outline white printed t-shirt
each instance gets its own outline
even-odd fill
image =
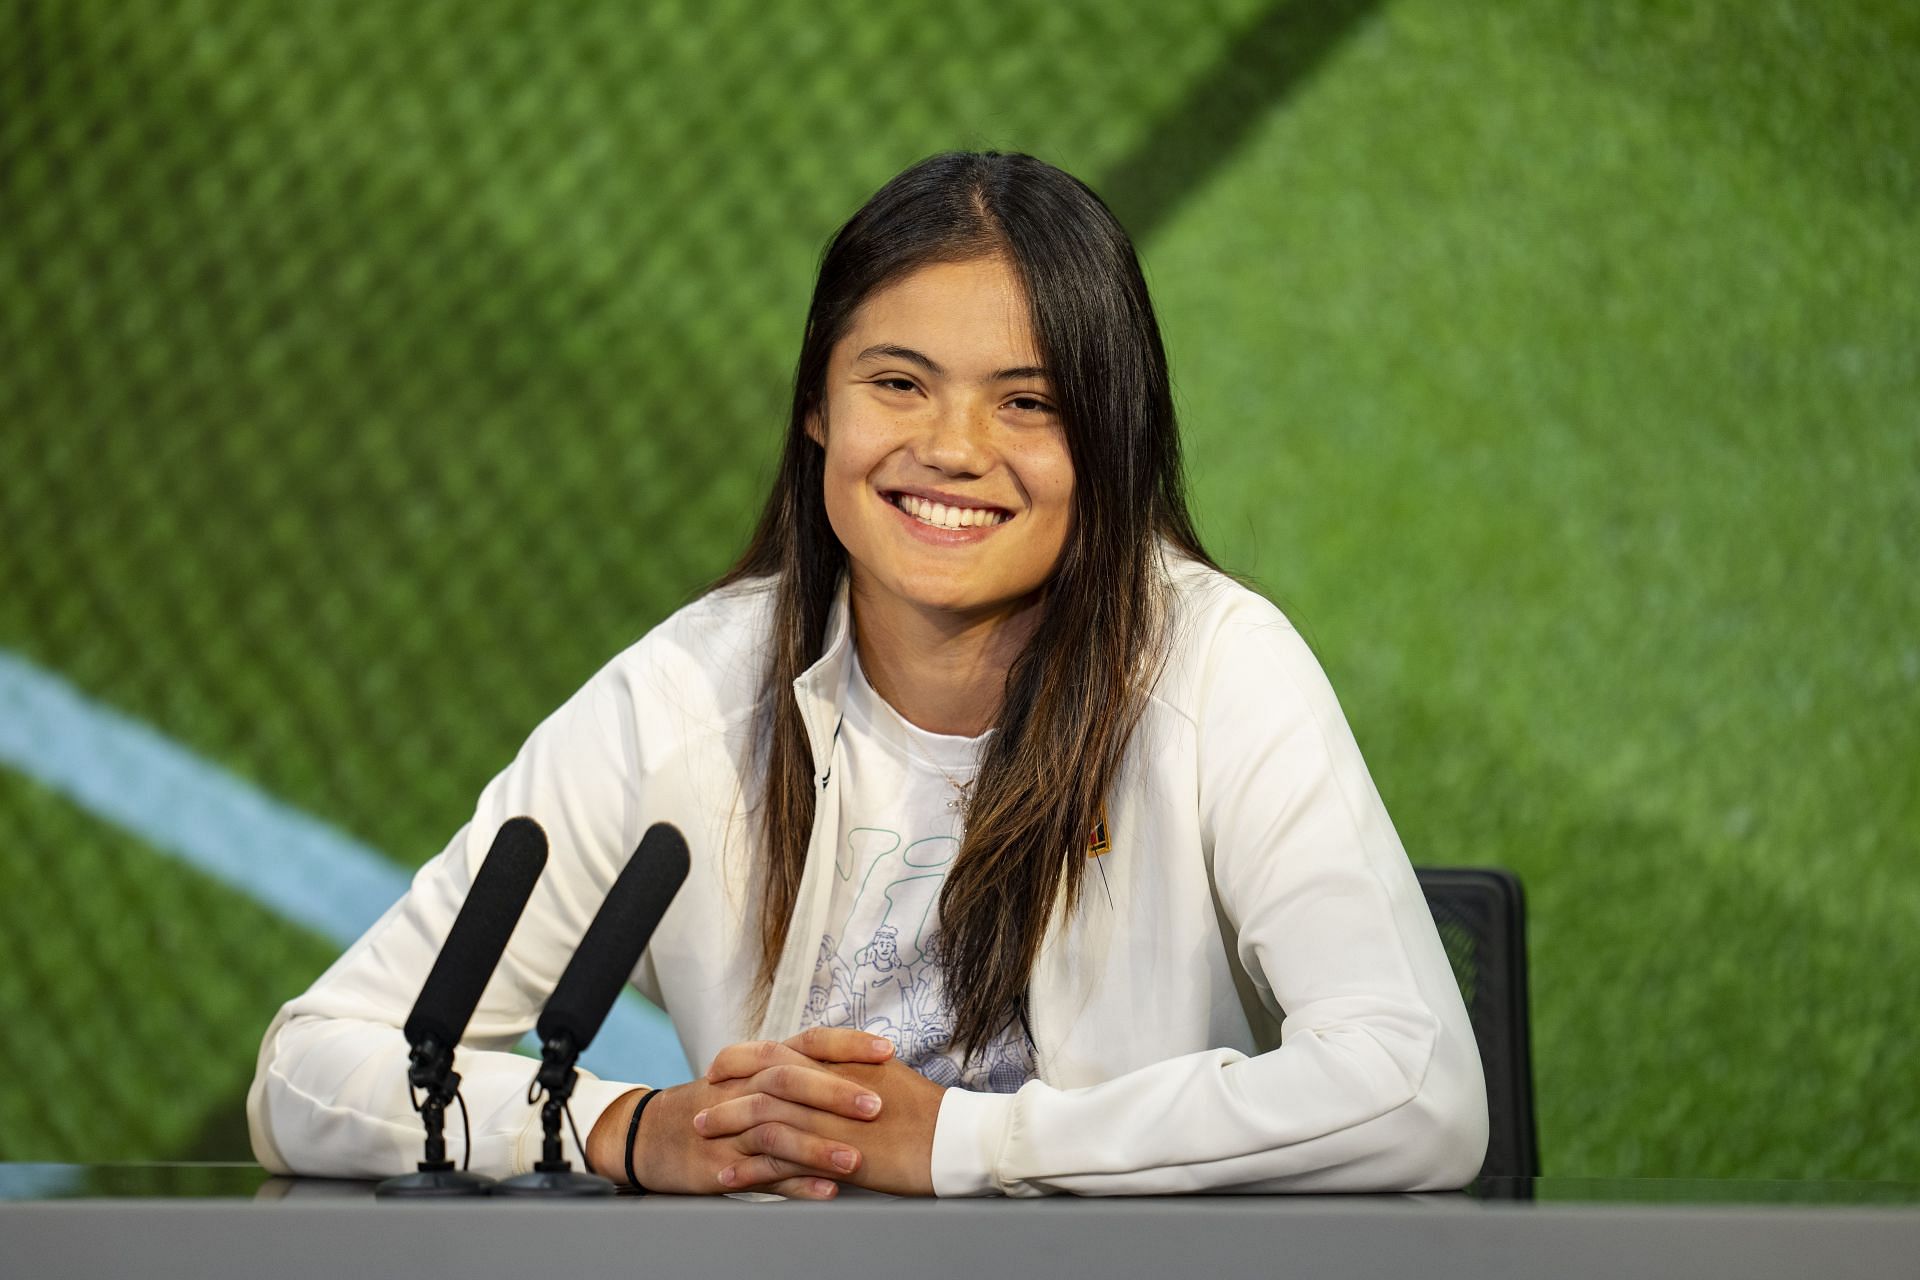
[[[987,735],[971,738],[933,734],[906,721],[873,690],[856,660],[852,665],[840,734],[844,773],[828,922],[802,1021],[804,1026],[856,1027],[891,1040],[900,1059],[935,1083],[986,1092],[1013,1093],[1036,1074],[1031,1048],[1017,1018],[965,1062],[951,1040],[953,1022],[943,980],[938,942],[938,900],[948,869],[959,851],[964,821],[964,789],[971,785]]]

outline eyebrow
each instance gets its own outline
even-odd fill
[[[946,377],[946,371],[940,364],[924,354],[913,349],[893,344],[878,344],[862,350],[856,358],[856,363],[878,358],[889,358],[917,365],[933,376]],[[1048,372],[1042,366],[1021,366],[997,371],[990,378],[995,381],[1048,378]]]

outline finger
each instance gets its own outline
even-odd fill
[[[732,1137],[731,1142],[742,1155],[770,1157],[802,1168],[780,1174],[785,1177],[796,1171],[818,1176],[843,1177],[856,1171],[862,1163],[861,1153],[852,1145],[776,1120],[760,1123]]]
[[[800,1177],[787,1179],[758,1189],[792,1199],[827,1200],[834,1198],[840,1190],[840,1184],[829,1179]]]
[[[766,1155],[757,1155],[736,1161],[721,1168],[717,1174],[717,1180],[722,1187],[732,1190],[766,1190],[773,1184],[787,1181],[811,1181],[819,1178],[819,1171]]]
[[[803,1066],[813,1065],[813,1061],[789,1046],[777,1041],[762,1040],[736,1043],[721,1050],[714,1059],[707,1074],[709,1083],[746,1078],[770,1067],[785,1064]]]
[[[854,1120],[871,1120],[879,1115],[883,1105],[882,1096],[872,1088],[819,1066],[780,1065],[768,1068],[750,1077],[737,1097],[717,1105],[729,1107],[730,1116],[751,1115],[751,1108],[733,1105],[749,1103],[755,1098],[786,1102]],[[722,1129],[714,1132],[734,1132],[752,1122],[752,1118],[743,1118],[735,1129]],[[770,1113],[756,1118],[776,1118]]]
[[[812,1027],[784,1041],[787,1046],[815,1061],[822,1062],[874,1063],[884,1062],[893,1055],[894,1047],[889,1040],[853,1028],[837,1027]]]
[[[692,1122],[693,1130],[704,1138],[715,1139],[743,1134],[761,1124],[777,1122],[802,1131],[832,1138],[841,1122],[833,1113],[762,1093],[756,1092],[715,1103],[695,1115]]]

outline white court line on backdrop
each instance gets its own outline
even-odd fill
[[[86,697],[70,683],[16,655],[0,650],[0,766],[8,766],[66,797],[81,808],[242,893],[283,918],[345,948],[405,892],[408,872],[371,848],[192,753],[150,727]],[[604,1078],[664,1085],[685,1081],[691,1075],[668,1018],[632,991],[624,991],[581,1065]]]

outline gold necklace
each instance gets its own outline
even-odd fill
[[[950,812],[964,813],[969,797],[969,792],[974,779],[970,776],[963,782],[938,762],[919,750],[914,741],[913,726],[901,715],[900,722],[910,730],[903,738],[909,757],[928,767],[945,779],[953,793],[946,805]],[[977,760],[974,767],[977,771]]]

